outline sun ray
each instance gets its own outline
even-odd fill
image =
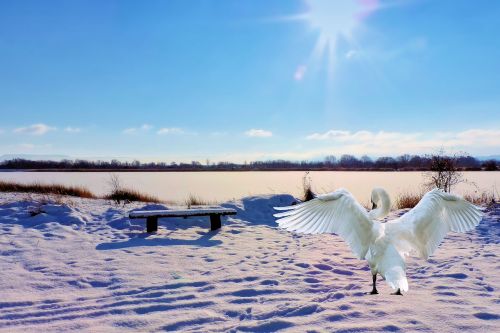
[[[286,19],[306,22],[313,31],[317,32],[318,36],[315,44],[307,62],[307,67],[312,66],[320,66],[325,59],[326,69],[329,82],[333,78],[336,63],[339,41],[344,40],[350,45],[357,45],[355,34],[365,18],[381,7],[378,0],[346,0],[342,1],[320,0],[304,0],[308,9],[306,13],[289,16]]]

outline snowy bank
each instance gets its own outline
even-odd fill
[[[402,297],[388,295],[392,291],[383,283],[378,284],[380,295],[366,295],[371,288],[371,278],[367,263],[356,259],[340,238],[334,235],[296,235],[275,228],[272,206],[290,205],[295,200],[289,195],[250,197],[221,205],[238,210],[238,215],[224,219],[222,229],[209,233],[209,218],[173,218],[161,220],[159,232],[154,235],[145,234],[145,221],[127,219],[130,210],[166,209],[163,205],[130,204],[123,207],[106,200],[63,198],[63,203],[39,202],[43,197],[32,196],[27,201],[25,195],[0,193],[0,332],[63,331],[122,332],[126,331],[261,332],[287,331],[294,332],[354,332],[407,331],[474,332],[495,331],[500,319],[500,250],[500,205],[489,209],[479,227],[468,234],[450,234],[429,262],[415,258],[408,263],[409,293]]]

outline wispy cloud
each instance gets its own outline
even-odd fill
[[[323,133],[314,133],[305,137],[309,140],[332,140],[340,142],[369,142],[374,143],[395,140],[412,140],[419,137],[422,133],[411,133],[389,132],[384,131],[374,132],[364,130],[353,132],[342,130],[330,130]]]
[[[345,57],[346,59],[351,60],[357,57],[358,57],[359,53],[357,50],[352,49],[347,52],[346,51]]]
[[[258,137],[262,138],[271,137],[273,136],[273,133],[270,131],[262,129],[251,129],[245,132],[245,134],[246,136],[251,137]]]
[[[153,128],[154,127],[148,124],[144,124],[139,127],[135,127],[127,128],[122,131],[123,134],[135,134],[141,132],[147,132]]]
[[[294,73],[294,80],[299,81],[301,81],[304,77],[307,71],[307,67],[305,65],[302,65],[298,66]]]
[[[31,151],[37,149],[47,149],[52,148],[52,144],[43,144],[37,145],[39,144],[25,143],[21,143],[16,145],[16,148],[22,151]]]
[[[363,130],[354,132],[342,130],[332,130],[322,133],[312,133],[305,138],[309,140],[322,141],[333,146],[332,149],[340,153],[363,154],[388,154],[392,155],[402,153],[428,153],[440,148],[444,148],[454,150],[463,150],[483,148],[488,147],[496,147],[500,148],[500,130],[482,129],[470,129],[465,131],[455,132],[436,132],[432,133],[408,132],[389,132],[383,131],[375,132]]]
[[[21,127],[14,129],[14,133],[19,133],[33,135],[43,135],[50,131],[55,131],[56,129],[55,127],[51,127],[45,124],[41,123],[37,124],[35,124],[25,127]]]
[[[64,128],[64,131],[70,133],[80,133],[82,130],[80,128],[76,127],[67,126],[69,127]]]
[[[184,134],[185,132],[181,128],[177,128],[174,127],[170,128],[162,128],[157,131],[157,134],[160,135],[178,134]]]
[[[35,148],[35,145],[34,144],[26,143],[22,143],[18,145],[19,148],[23,150],[31,150]]]

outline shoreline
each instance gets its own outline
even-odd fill
[[[385,172],[429,172],[432,170],[426,169],[337,169],[339,168],[331,169],[315,169],[300,168],[296,169],[229,169],[200,170],[182,169],[170,169],[166,170],[158,169],[0,169],[0,172],[38,172],[42,173],[47,172],[91,172],[95,173],[102,172],[197,172],[195,173],[204,172]],[[488,170],[469,169],[459,170],[462,172],[500,172],[500,170],[496,170],[492,171]]]

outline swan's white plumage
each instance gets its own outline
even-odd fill
[[[360,259],[367,259],[373,274],[380,273],[392,288],[408,291],[408,284],[405,273],[405,256],[413,252],[423,258],[427,258],[432,255],[449,231],[464,232],[471,230],[478,225],[481,219],[481,210],[477,207],[458,196],[447,193],[437,189],[428,192],[414,208],[399,218],[385,223],[374,220],[374,216],[384,217],[388,211],[384,213],[369,214],[354,198],[346,189],[340,189],[334,192],[320,196],[310,201],[287,207],[275,207],[283,212],[274,215],[278,218],[277,223],[283,228],[291,231],[314,234],[325,233],[334,233],[339,235],[347,242],[355,255]],[[389,207],[389,197],[382,189],[375,189],[372,196],[386,202],[382,202],[382,206]]]
[[[282,228],[300,233],[318,234],[321,233],[335,233],[341,236],[349,245],[356,256],[362,260],[365,256],[369,245],[373,236],[372,230],[373,224],[369,218],[367,211],[358,203],[348,191],[341,189],[334,192],[320,196],[310,201],[304,202],[294,206],[283,207],[290,210],[280,213],[274,215],[280,218],[276,221]]]
[[[396,247],[402,252],[415,251],[419,257],[426,259],[433,254],[444,238],[449,231],[460,232],[466,232],[471,230],[479,224],[482,214],[479,208],[458,196],[435,189],[426,194],[414,208],[399,218],[386,224],[386,234],[391,238],[395,240]]]

